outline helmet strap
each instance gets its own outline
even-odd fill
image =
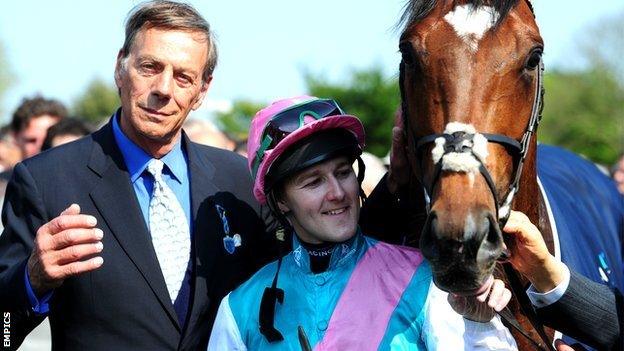
[[[278,227],[276,231],[276,235],[278,240],[278,247],[279,253],[276,272],[270,287],[266,287],[262,296],[259,314],[259,329],[262,335],[264,335],[268,342],[276,342],[284,339],[282,334],[274,326],[275,313],[276,303],[283,303],[284,295],[284,290],[277,287],[278,278],[285,249],[286,241],[285,230],[292,231],[292,227],[286,217],[279,209],[273,190],[267,194],[267,204],[273,215],[278,221]]]
[[[279,272],[281,267],[282,259],[281,254],[277,263],[277,268],[271,287],[266,287],[262,296],[259,313],[259,331],[264,335],[268,342],[275,342],[284,340],[283,335],[274,327],[275,312],[276,302],[283,303],[284,297],[284,290],[280,288],[277,288],[277,283]]]

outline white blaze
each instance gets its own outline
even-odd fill
[[[472,52],[476,52],[478,47],[478,43],[487,31],[492,28],[498,19],[499,15],[495,9],[489,6],[482,6],[475,9],[471,4],[458,5],[453,11],[446,14],[444,18],[453,28],[457,34],[469,47]]]

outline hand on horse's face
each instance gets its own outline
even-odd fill
[[[392,130],[392,145],[390,153],[390,166],[387,178],[387,187],[391,193],[396,194],[400,188],[405,186],[408,184],[410,177],[410,170],[407,155],[405,135],[400,116],[395,119],[395,125]]]
[[[560,339],[556,339],[558,340],[555,340],[555,346],[557,351],[584,351],[587,349],[581,345],[577,343],[572,345],[571,346],[567,344]]]
[[[511,298],[511,291],[505,287],[504,282],[498,279],[491,278],[488,286],[483,293],[473,296],[461,296],[450,293],[448,296],[448,302],[455,311],[467,319],[479,322],[488,322],[494,317],[495,313],[500,311],[507,306]]]
[[[512,265],[522,274],[527,277],[538,291],[543,292],[550,291],[563,281],[565,269],[559,261],[553,256],[549,252],[538,228],[532,224],[526,215],[520,212],[515,211],[511,211],[509,219],[503,230],[506,233],[511,235],[511,239],[508,243],[511,256],[509,260]]]

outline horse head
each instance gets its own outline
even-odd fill
[[[400,40],[402,58],[400,73],[403,118],[407,134],[409,160],[413,171],[425,190],[429,203],[429,214],[420,239],[420,249],[431,264],[436,285],[445,290],[460,294],[477,294],[492,274],[497,260],[504,256],[502,229],[518,187],[523,163],[530,145],[535,142],[533,133],[541,114],[541,80],[543,43],[529,1],[493,0],[456,1],[410,0],[402,19],[405,24]]]

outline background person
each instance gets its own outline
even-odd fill
[[[22,160],[31,157],[39,153],[48,129],[55,124],[67,116],[67,110],[63,104],[58,101],[40,96],[36,96],[32,98],[25,98],[15,111],[10,124],[12,132],[16,141],[22,152]]]
[[[11,171],[15,164],[21,160],[21,151],[16,143],[8,125],[0,128],[0,179],[7,180],[8,182],[8,177],[5,175],[1,175]]]
[[[612,167],[612,176],[615,182],[619,192],[624,195],[624,155],[623,155],[619,157],[617,162]]]
[[[48,129],[46,136],[43,142],[41,151],[44,151],[54,147],[74,141],[91,133],[91,129],[81,120],[69,117],[62,120]]]
[[[200,144],[207,145],[231,151],[234,151],[235,146],[235,142],[229,139],[227,135],[221,131],[212,123],[207,121],[196,119],[188,119],[184,124],[184,129],[188,136],[192,141]]]

